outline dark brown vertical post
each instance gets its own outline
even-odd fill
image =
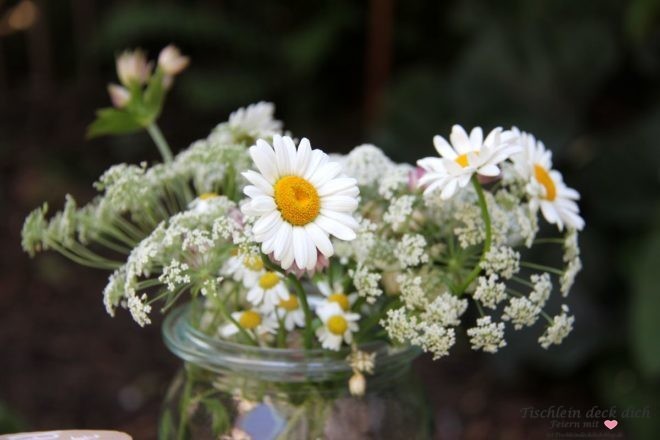
[[[364,112],[365,124],[370,125],[375,120],[381,104],[383,92],[390,75],[392,52],[392,43],[394,16],[394,0],[370,0],[369,5],[366,52]]]

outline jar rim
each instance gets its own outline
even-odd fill
[[[233,372],[245,375],[256,375],[263,379],[270,376],[275,380],[285,381],[322,380],[332,375],[352,373],[346,359],[351,350],[347,348],[334,352],[323,349],[314,349],[310,350],[286,348],[254,347],[212,337],[195,328],[190,319],[192,302],[173,309],[166,317],[162,326],[162,332],[165,344],[175,355],[185,361],[215,372]],[[394,369],[409,366],[413,359],[419,355],[420,351],[417,347],[405,346],[391,346],[379,340],[359,346],[362,350],[376,354],[376,369]]]

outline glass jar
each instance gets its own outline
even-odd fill
[[[165,398],[160,420],[159,439],[249,439],[256,440],[299,439],[304,440],[317,439],[342,440],[365,439],[426,439],[430,437],[430,419],[423,394],[411,375],[411,362],[419,353],[418,349],[407,347],[395,348],[379,343],[362,346],[363,350],[377,353],[374,374],[365,376],[367,385],[364,397],[352,397],[347,389],[352,372],[346,361],[348,351],[333,353],[321,350],[276,349],[247,346],[212,338],[193,327],[190,321],[190,306],[183,306],[172,311],[163,323],[164,340],[169,349],[184,361],[184,366],[172,383]]]

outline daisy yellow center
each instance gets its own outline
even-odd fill
[[[261,315],[254,311],[250,310],[242,313],[239,320],[239,324],[244,328],[249,329],[253,329],[257,327],[261,324],[262,320]]]
[[[554,201],[557,195],[556,186],[549,173],[545,168],[535,163],[534,168],[534,174],[536,179],[545,189],[546,194],[545,198],[550,201]]]
[[[466,154],[462,154],[457,157],[456,156],[455,162],[461,166],[463,168],[467,167],[469,163],[468,160],[468,155]]]
[[[198,197],[199,199],[203,201],[211,199],[218,197],[218,194],[213,192],[205,192],[207,193],[200,194]]]
[[[253,256],[249,256],[244,259],[244,266],[250,270],[253,271],[259,271],[263,269],[264,265],[263,261],[262,260],[259,256],[251,255]]]
[[[267,290],[271,289],[278,284],[280,280],[278,276],[275,272],[268,272],[260,277],[259,281],[259,285],[262,289]]]
[[[333,302],[335,302],[341,306],[341,307],[344,311],[348,311],[349,307],[350,306],[348,297],[342,293],[335,293],[328,296],[328,301]]]
[[[303,178],[296,176],[286,176],[281,178],[275,183],[274,190],[274,198],[277,206],[283,218],[289,223],[296,226],[303,226],[315,220],[320,211],[320,198],[316,189],[310,182]]]
[[[328,320],[326,324],[327,327],[330,332],[336,335],[343,335],[346,331],[348,327],[348,323],[344,317],[340,315],[332,315]]]
[[[230,251],[230,255],[234,257],[238,255],[239,253],[239,249],[237,248],[232,248]]]
[[[288,300],[280,300],[279,305],[279,306],[287,311],[293,311],[298,309],[299,307],[299,303],[297,297],[293,295],[290,295]]]

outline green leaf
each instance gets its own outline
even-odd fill
[[[97,111],[96,118],[88,127],[86,137],[89,139],[105,135],[120,134],[125,134],[135,132],[141,129],[142,127],[132,114],[126,111],[113,108],[105,108]]]
[[[202,400],[202,402],[206,409],[210,414],[212,419],[212,431],[214,435],[218,436],[228,431],[230,421],[226,410],[223,404],[218,400],[209,398]]]
[[[171,438],[171,434],[174,432],[174,427],[170,410],[165,410],[162,414],[160,418],[159,433],[159,439],[166,439]]]
[[[660,334],[660,319],[658,319],[658,310],[660,310],[660,293],[658,286],[657,266],[660,259],[660,231],[655,231],[652,236],[646,239],[642,247],[636,256],[635,269],[632,290],[631,319],[633,343],[633,349],[641,369],[647,376],[656,377],[660,374],[660,344],[657,339]]]
[[[144,120],[139,119],[145,123],[148,124],[156,120],[162,109],[166,90],[163,85],[164,77],[163,72],[158,68],[151,78],[143,96],[143,114]]]

